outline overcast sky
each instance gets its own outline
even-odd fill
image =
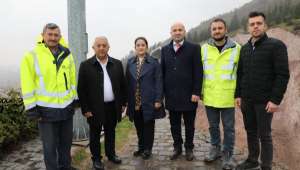
[[[133,41],[138,36],[145,36],[148,40],[150,44],[166,39],[170,36],[170,25],[176,21],[182,21],[186,26],[187,30],[199,24],[200,22],[222,13],[230,11],[250,1],[251,0],[184,0],[106,0],[86,0],[86,13],[89,48],[89,56],[93,54],[91,46],[96,35],[104,35],[108,37],[111,47],[109,52],[111,56],[121,59],[133,48]],[[1,66],[18,67],[21,59],[24,53],[33,48],[37,35],[41,33],[43,27],[46,23],[51,22],[57,23],[61,28],[63,36],[67,39],[67,0],[6,0],[1,1],[0,12],[0,56]]]

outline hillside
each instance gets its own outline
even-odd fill
[[[246,33],[246,27],[247,17],[249,13],[254,10],[261,11],[265,13],[267,17],[268,27],[282,27],[288,30],[293,33],[300,33],[300,0],[254,0],[239,8],[227,13],[215,16],[222,18],[227,22],[230,35],[235,35],[238,33]],[[214,18],[210,19],[202,22],[198,25],[188,31],[186,38],[190,41],[197,43],[201,43],[209,38],[210,34],[208,29],[210,23]],[[171,39],[166,39],[151,46],[149,50],[152,55],[160,59],[160,48],[168,43]],[[130,54],[123,59],[125,62]]]

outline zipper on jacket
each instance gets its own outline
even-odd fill
[[[68,89],[68,84],[67,79],[65,71],[64,73],[65,85],[67,91]]]

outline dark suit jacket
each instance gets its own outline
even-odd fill
[[[164,117],[165,114],[164,109],[155,110],[154,105],[155,102],[162,102],[162,97],[163,90],[161,69],[158,61],[152,57],[147,55],[144,63],[142,67],[140,79],[137,80],[136,69],[136,57],[130,58],[127,63],[126,73],[126,77],[128,84],[128,105],[127,110],[130,120],[133,120],[135,109],[135,94],[137,81],[139,81],[140,81],[141,99],[143,115],[144,121],[147,121],[155,119]]]
[[[166,109],[173,111],[189,111],[193,110],[197,108],[197,103],[191,102],[191,98],[192,94],[200,96],[202,88],[203,69],[201,59],[200,49],[200,45],[193,44],[185,40],[183,44],[176,53],[174,50],[173,45],[173,40],[169,44],[163,47],[161,51],[161,63],[163,79],[165,100],[166,102]]]
[[[93,117],[87,119],[89,123],[104,123],[105,121],[104,107],[103,76],[103,71],[101,66],[97,60],[95,55],[93,57],[81,63],[79,71],[78,82],[78,95],[82,111],[83,114],[90,111],[93,115]],[[121,114],[122,106],[125,106],[127,93],[126,90],[126,82],[125,78],[122,64],[119,60],[109,57],[107,65],[107,71],[109,75],[112,85],[112,87],[115,99],[115,103],[117,119],[119,122],[121,119]]]

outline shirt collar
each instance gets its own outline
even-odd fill
[[[101,65],[100,61],[96,56],[95,54],[94,57],[94,61],[93,62],[94,64],[99,63]],[[112,58],[113,57],[108,56],[108,59],[106,64],[111,63],[113,64],[114,62]]]
[[[99,60],[97,56],[96,55],[96,59],[100,65],[102,65],[106,66],[108,62],[108,57],[105,63],[103,63]]]
[[[184,42],[184,41],[183,39],[180,43],[179,41],[180,46],[182,46]],[[177,43],[174,41],[173,42],[173,45],[175,48]]]

